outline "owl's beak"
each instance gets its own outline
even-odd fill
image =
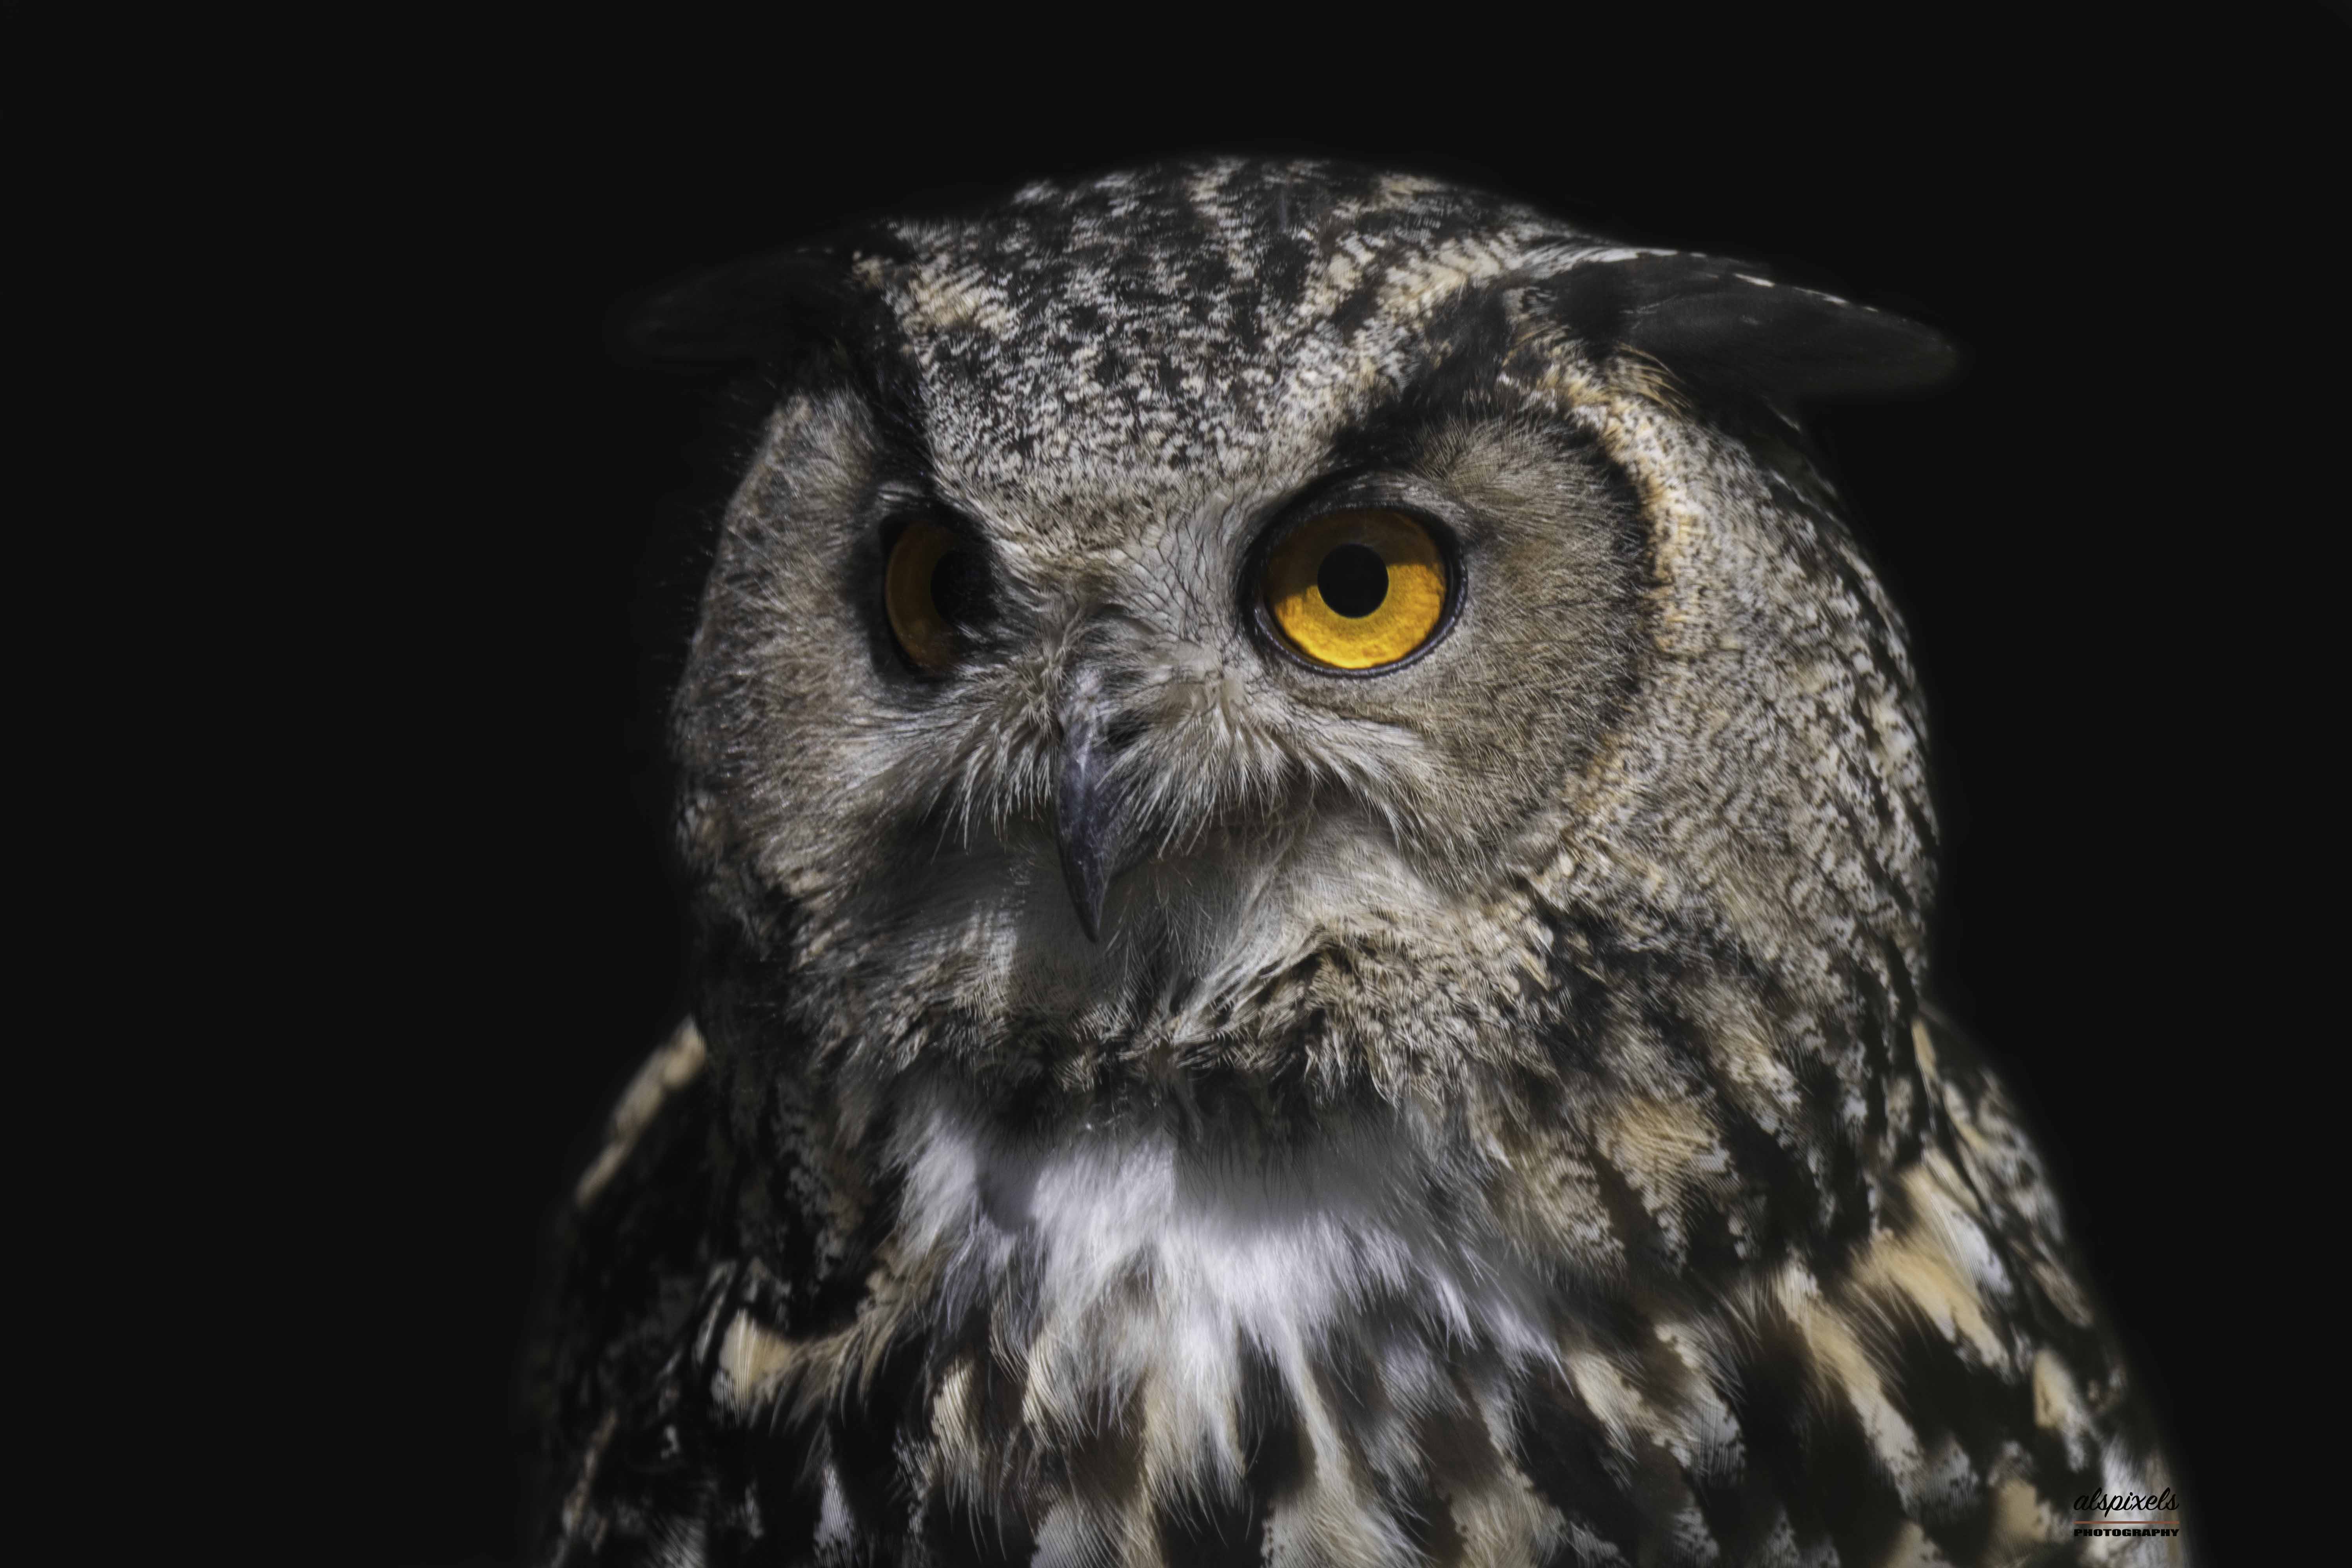
[[[1103,911],[1110,882],[1118,871],[1124,835],[1109,777],[1111,758],[1097,724],[1085,722],[1066,729],[1064,757],[1056,805],[1056,829],[1062,871],[1082,929],[1090,942],[1099,943]]]

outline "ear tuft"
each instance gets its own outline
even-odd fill
[[[1958,368],[1961,355],[1948,338],[1911,320],[1819,291],[1776,281],[1751,266],[1700,255],[1627,250],[1587,258],[1559,275],[1552,285],[1563,323],[1604,357],[1627,350],[1656,359],[1680,380],[1789,401],[1869,398],[1930,389],[1948,380]]]

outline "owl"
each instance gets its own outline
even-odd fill
[[[1480,191],[1314,161],[1217,158],[1026,188],[981,212],[888,220],[702,276],[648,306],[636,340],[651,354],[764,363],[778,392],[725,513],[673,709],[679,842],[697,915],[693,1012],[627,1088],[561,1223],[560,1261],[526,1368],[548,1468],[547,1563],[1041,1565],[1840,1564],[2179,1561],[2177,1504],[2148,1413],[2092,1301],[2036,1153],[1998,1082],[1936,1007],[1927,955],[1937,847],[1919,683],[1903,627],[1795,420],[1811,401],[1925,386],[1949,372],[1952,349],[1921,326],[1717,258],[1613,242]]]

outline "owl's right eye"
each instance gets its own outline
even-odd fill
[[[979,614],[985,587],[985,569],[975,546],[961,535],[929,519],[916,519],[902,529],[891,548],[885,574],[885,608],[898,647],[912,666],[928,673],[942,673],[955,663],[965,632]]]
[[[1382,509],[1352,509],[1313,517],[1280,538],[1265,558],[1261,586],[1262,616],[1290,649],[1320,669],[1349,674],[1370,674],[1402,663],[1429,645],[1444,629],[1452,578],[1445,552],[1428,526],[1406,512]]]

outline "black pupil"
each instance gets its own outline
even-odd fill
[[[978,564],[968,552],[959,550],[944,554],[933,569],[929,584],[934,605],[942,619],[953,625],[966,625],[976,617],[983,587]]]
[[[1349,543],[1335,548],[1321,561],[1316,582],[1323,600],[1335,613],[1353,619],[1368,616],[1382,603],[1388,593],[1388,568],[1379,553],[1363,545]]]

